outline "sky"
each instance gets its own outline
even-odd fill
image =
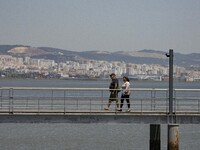
[[[0,45],[8,44],[10,45],[15,44],[30,45],[28,46],[39,47],[44,46],[76,51],[98,50],[101,51],[135,51],[147,49],[166,51],[173,48],[175,52],[184,53],[200,53],[200,0],[0,0]]]

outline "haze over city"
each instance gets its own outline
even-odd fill
[[[145,49],[151,49],[164,51],[168,51],[168,49],[173,48],[175,52],[184,53],[199,53],[200,47],[199,40],[200,42],[200,16],[200,0],[150,0],[69,0],[33,0],[0,0],[0,16],[1,20],[0,25],[0,44],[20,44],[29,45],[37,47],[42,46],[46,46],[60,48],[68,50],[81,51],[91,50],[114,51],[135,51]]]

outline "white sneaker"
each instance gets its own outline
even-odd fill
[[[104,110],[109,110],[109,108],[107,107],[105,107]]]
[[[131,109],[127,109],[126,112],[131,112]]]

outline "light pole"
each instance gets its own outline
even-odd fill
[[[174,54],[173,53],[173,49],[170,49],[169,52],[169,54],[166,53],[166,56],[169,57],[169,114],[173,114],[173,58]]]
[[[169,116],[168,133],[168,150],[179,150],[179,125],[175,123],[173,118],[175,114],[173,113],[175,113],[173,107],[173,59],[174,55],[173,53],[173,49],[170,49],[169,52],[170,53],[165,55],[168,57],[169,57]]]

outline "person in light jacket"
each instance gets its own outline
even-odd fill
[[[131,91],[130,93],[130,81],[128,77],[124,76],[123,78],[123,82],[124,82],[122,85],[122,92],[121,99],[121,103],[119,111],[123,111],[122,110],[124,99],[126,99],[127,105],[128,107],[127,112],[130,112],[131,111],[130,106],[130,99],[129,99]]]

